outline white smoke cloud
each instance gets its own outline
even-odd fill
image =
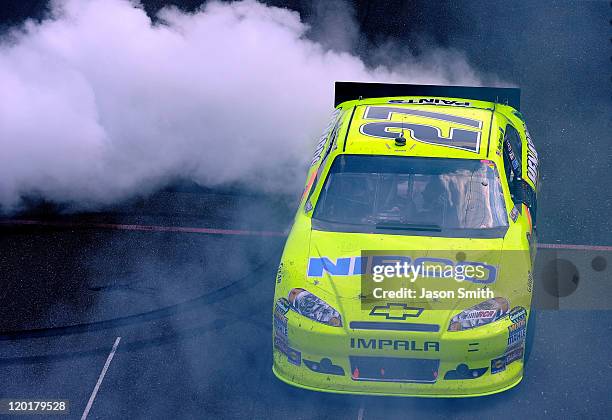
[[[255,188],[287,192],[299,189],[315,140],[332,109],[334,80],[345,80],[429,83],[479,84],[478,76],[458,52],[436,51],[419,60],[405,52],[393,67],[368,68],[358,56],[328,49],[304,36],[308,29],[296,12],[264,5],[252,0],[230,3],[209,3],[196,13],[186,13],[173,8],[162,9],[155,24],[138,4],[125,0],[70,0],[53,2],[51,16],[39,23],[28,21],[0,42],[0,207],[14,210],[23,195],[38,194],[50,200],[93,206],[144,193],[177,178],[187,178],[208,186],[234,182],[248,183]]]

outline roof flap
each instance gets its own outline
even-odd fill
[[[345,101],[368,98],[385,97],[415,96],[450,97],[457,98],[478,100],[506,104],[520,111],[520,88],[514,88],[482,87],[462,86],[424,85],[404,84],[376,83],[347,82],[338,81],[335,84],[335,90],[334,107]]]

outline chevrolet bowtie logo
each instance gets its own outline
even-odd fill
[[[387,319],[396,320],[404,320],[409,317],[418,317],[423,312],[423,308],[410,307],[405,304],[401,303],[389,303],[385,305],[381,305],[373,307],[369,315],[372,316],[383,316]]]

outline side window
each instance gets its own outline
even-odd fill
[[[522,164],[521,160],[522,154],[522,146],[519,134],[513,126],[507,124],[504,140],[504,163],[506,167],[506,175],[509,181],[510,186],[516,179],[520,179],[522,176],[521,172]]]
[[[306,213],[312,210],[312,205],[310,201],[312,195],[315,190],[320,179],[328,157],[332,150],[337,149],[337,140],[341,124],[343,119],[344,111],[340,112],[334,115],[335,122],[331,129],[330,137],[327,148],[323,151],[323,147],[321,150],[322,158],[320,163],[313,180],[309,187],[308,195],[306,199],[306,204],[304,210]]]
[[[315,165],[319,161],[324,150],[328,140],[330,133],[341,119],[341,109],[335,109],[329,121],[322,134],[319,138],[311,163],[311,167]],[[333,141],[333,139],[329,142]]]
[[[509,155],[508,156],[505,140],[503,143],[503,156],[504,172],[507,182],[508,186],[511,187],[512,185],[512,166]]]
[[[512,125],[508,124],[506,128],[503,145],[503,154],[505,173],[513,200],[517,208],[521,209],[523,203],[527,205],[530,211],[534,226],[536,214],[537,204],[535,192],[532,189],[523,179],[522,168],[522,144],[520,136],[518,132]]]

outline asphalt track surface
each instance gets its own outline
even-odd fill
[[[362,397],[317,393],[294,388],[275,379],[271,371],[271,312],[275,273],[293,211],[291,201],[234,192],[202,190],[193,192],[165,191],[146,200],[100,213],[67,216],[28,214],[0,223],[0,259],[3,286],[0,292],[0,398],[70,400],[70,418],[106,419],[111,418],[267,418],[332,419],[395,418],[499,418],[543,416],[554,418],[605,418],[610,411],[612,311],[538,311],[534,345],[523,383],[499,395],[468,399],[428,399],[385,397]],[[547,242],[563,247],[562,236]],[[611,278],[603,271],[603,281]]]

